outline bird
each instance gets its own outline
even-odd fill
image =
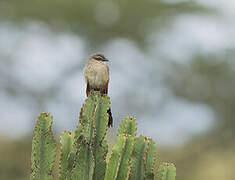
[[[107,64],[105,63],[109,61],[103,54],[99,53],[94,53],[96,54],[91,55],[87,61],[83,71],[86,84],[86,93],[87,97],[94,91],[98,91],[102,94],[100,95],[106,95],[108,94],[109,74],[109,68]],[[112,113],[110,107],[107,112],[109,117],[108,126],[108,127],[112,127],[113,123]]]

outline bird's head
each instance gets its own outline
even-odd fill
[[[91,59],[99,61],[109,61],[107,58],[106,59],[104,55],[100,53],[97,53],[92,55],[91,54],[90,59]]]

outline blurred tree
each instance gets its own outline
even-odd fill
[[[62,31],[67,30],[76,32],[82,37],[87,40],[89,46],[94,47],[103,45],[110,40],[118,37],[127,38],[135,42],[140,46],[144,47],[146,38],[148,34],[169,25],[172,19],[177,15],[185,13],[202,12],[208,12],[208,10],[199,5],[195,2],[191,1],[187,2],[181,2],[169,3],[164,1],[140,0],[127,0],[110,1],[104,0],[96,1],[92,0],[80,1],[66,0],[68,1],[52,0],[48,1],[44,0],[39,1],[21,0],[23,1],[12,0],[10,1],[1,1],[0,4],[1,9],[0,14],[1,19],[6,20],[13,20],[18,22],[34,20],[43,21],[55,29],[53,30]]]
[[[235,90],[235,63],[234,59],[235,55],[234,50],[231,51],[217,54],[199,55],[195,56],[191,62],[187,64],[178,64],[172,63],[170,74],[167,79],[168,85],[173,91],[176,96],[194,102],[206,104],[213,109],[215,115],[214,124],[208,132],[199,136],[195,137],[189,142],[183,146],[170,152],[165,149],[161,151],[163,154],[167,152],[173,156],[168,158],[175,158],[178,170],[178,178],[195,180],[200,179],[215,179],[213,180],[226,179],[231,180],[235,178],[233,171],[233,165],[235,161],[232,154],[235,150],[235,140],[234,142],[235,134],[235,98],[234,94]]]
[[[172,21],[176,16],[185,13],[203,12],[208,13],[208,9],[204,8],[193,1],[185,2],[179,2],[171,3],[163,1],[141,0],[127,0],[110,1],[104,0],[96,1],[92,0],[80,1],[68,0],[64,1],[58,0],[52,0],[48,1],[44,0],[37,1],[24,0],[20,1],[16,0],[4,0],[0,2],[0,22],[12,22],[16,24],[20,27],[24,27],[29,22],[43,22],[55,32],[73,32],[83,39],[87,48],[85,54],[90,54],[90,51],[94,52],[101,47],[106,45],[111,40],[118,38],[126,38],[136,43],[143,51],[148,49],[147,38],[153,33],[170,25]],[[25,85],[22,79],[18,78],[15,73],[12,73],[11,67],[17,61],[11,51],[8,55],[0,54],[0,86],[9,97],[22,97],[33,103],[37,107],[33,109],[43,109],[48,100],[58,100],[58,95],[65,81],[72,77],[76,72],[81,71],[82,67],[81,63],[72,64],[68,67],[64,68],[63,72],[58,75],[57,79],[50,84],[46,89],[35,89],[34,87]],[[37,111],[33,114],[36,118]]]
[[[234,141],[235,135],[235,110],[235,98],[234,94],[235,90],[235,65],[234,61],[235,53],[221,53],[223,54],[203,55],[199,55],[195,56],[189,64],[172,64],[172,70],[168,80],[169,89],[170,88],[173,90],[175,95],[179,97],[184,98],[193,102],[197,102],[208,105],[214,110],[215,116],[215,120],[219,122],[214,122],[214,126],[212,129],[211,134],[213,138],[216,138],[217,143],[222,143],[224,146],[227,142],[229,144]]]

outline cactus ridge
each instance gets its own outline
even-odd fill
[[[71,177],[72,180],[77,180],[78,178],[82,180],[92,180],[93,175],[94,171],[94,158],[91,146],[88,144],[84,136],[81,135],[77,141],[76,146],[77,149],[75,155],[74,168],[73,166]]]
[[[96,103],[92,101],[91,97],[88,97],[85,101],[85,102],[82,107],[80,114],[79,120],[82,127],[82,132],[81,132],[84,136],[86,141],[90,144],[93,144],[94,134],[94,129],[95,129],[93,124],[95,111]]]
[[[108,116],[107,111],[109,108],[110,104],[110,100],[108,96],[101,96],[99,92],[94,92],[92,96],[91,94],[85,101],[81,109],[79,118],[80,124],[83,128],[82,129],[83,134],[84,132],[85,137],[89,143],[89,144],[93,145],[95,142],[98,143],[102,144],[102,142],[106,134],[108,126]]]
[[[144,164],[145,176],[146,179],[153,179],[154,177],[154,170],[156,155],[156,146],[154,142],[151,138],[145,138],[146,146],[146,150],[143,157]]]
[[[53,134],[51,130],[52,124],[52,117],[51,115],[44,112],[41,112],[37,120],[35,129],[34,130],[32,148],[32,154],[31,161],[32,159],[31,166],[31,173],[30,180],[38,180],[43,179],[48,180],[52,180],[52,172],[54,165],[56,153],[56,143]]]
[[[139,136],[135,141],[134,149],[132,154],[131,165],[130,178],[128,178],[132,180],[137,179],[147,179],[152,180],[154,177],[154,173],[153,169],[155,164],[154,165],[155,160],[156,148],[155,144],[152,140],[151,138],[147,138],[143,136]]]
[[[71,178],[71,172],[73,167],[75,151],[74,146],[74,142],[75,132],[64,131],[60,137],[60,152],[59,169],[59,179],[62,180],[66,180]]]
[[[119,167],[118,175],[117,176],[117,180],[127,179],[128,177],[128,173],[130,169],[130,159],[134,144],[134,137],[130,135],[126,134],[122,135],[126,138],[125,145],[122,150],[121,154],[121,159]]]
[[[93,157],[94,157],[94,179],[103,179],[104,177],[106,166],[106,156],[108,151],[108,147],[106,141],[104,141],[104,138],[106,134],[108,126],[108,116],[107,111],[110,105],[110,101],[109,97],[105,96],[101,96],[99,92],[93,92],[86,100],[81,110],[79,118],[80,124],[80,126],[82,126],[80,134],[81,134],[85,137],[85,141],[88,143],[91,148],[91,152]]]
[[[111,156],[109,160],[109,162],[106,169],[105,180],[114,179],[116,179],[118,174],[119,167],[121,162],[121,155],[122,150],[125,146],[126,138],[125,136],[118,136],[116,140],[116,142],[114,146],[113,147]]]
[[[107,169],[105,176],[105,180],[114,179],[120,180],[124,179],[128,179],[130,170],[130,162],[131,156],[133,149],[134,144],[134,140],[136,133],[136,120],[133,118],[125,118],[122,122],[118,131],[118,134],[116,142],[112,150],[112,153],[108,164]]]

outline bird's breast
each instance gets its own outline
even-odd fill
[[[85,67],[84,71],[84,75],[86,80],[92,88],[103,88],[101,87],[105,86],[109,79],[109,75],[108,68],[106,64],[101,64],[95,63],[93,64],[89,64]]]

